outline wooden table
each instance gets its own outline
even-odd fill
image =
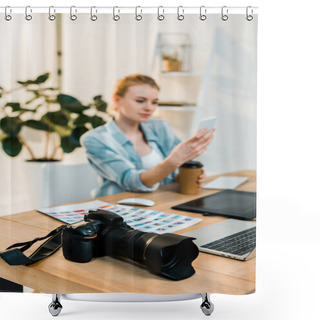
[[[246,294],[255,292],[255,258],[244,262],[204,253],[200,253],[198,257],[193,263],[196,273],[190,278],[179,281],[172,281],[150,273],[144,268],[136,264],[110,257],[94,258],[91,262],[82,264],[69,261],[64,258],[60,249],[56,254],[46,259],[29,266],[9,266],[0,257],[0,277],[15,282],[42,292],[56,294],[79,293],[118,292],[154,294],[176,294],[201,292],[235,294]],[[45,235],[50,231],[62,224],[58,221],[34,210],[0,217],[0,250],[3,250],[10,245],[17,242],[29,241],[36,237]],[[162,186],[156,191],[148,194],[138,193],[123,193],[97,198],[100,200],[111,203],[115,203],[120,199],[131,197],[144,197],[155,201],[156,205],[151,208],[156,210],[203,218],[201,222],[177,233],[183,233],[226,219],[218,216],[207,217],[194,213],[183,212],[170,209],[174,205],[181,203],[217,192],[217,190],[200,190],[199,194],[194,196],[179,194],[176,184]],[[243,171],[224,175],[248,176],[250,180],[236,189],[245,191],[256,191],[256,176],[254,171]],[[31,248],[26,254],[30,253],[36,249]],[[208,181],[218,177],[213,175]]]

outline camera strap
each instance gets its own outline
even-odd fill
[[[62,237],[61,237],[63,230],[68,226],[64,225],[55,229],[45,236],[36,238],[34,240],[21,243],[14,244],[7,248],[5,252],[0,252],[0,257],[6,262],[10,265],[29,265],[39,261],[51,255],[59,249],[62,245]],[[44,239],[48,239],[43,243],[39,247],[28,257],[22,253],[30,248],[33,244]]]

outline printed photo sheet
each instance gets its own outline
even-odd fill
[[[171,233],[191,226],[201,221],[203,219],[176,214],[147,209],[143,209],[136,207],[108,203],[97,200],[76,204],[59,206],[48,208],[38,209],[38,211],[68,224],[73,224],[82,221],[85,214],[86,214],[91,210],[101,209],[111,211],[121,216],[127,224],[135,229],[146,232],[153,232],[161,234],[164,233]]]

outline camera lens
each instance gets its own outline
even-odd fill
[[[177,261],[177,257],[175,247],[167,247],[162,250],[162,255],[163,267],[166,267],[170,265],[174,265]]]
[[[106,255],[112,255],[124,257],[130,259],[146,266],[150,272],[175,280],[181,280],[189,277],[195,273],[195,271],[191,264],[194,259],[198,256],[199,252],[198,247],[192,242],[193,238],[172,234],[159,234],[143,232],[126,227],[114,227],[102,232],[103,236],[103,245]]]

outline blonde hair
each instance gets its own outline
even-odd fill
[[[113,96],[115,96],[124,97],[129,87],[137,85],[141,85],[145,84],[149,85],[153,88],[155,88],[160,91],[160,88],[153,78],[150,77],[145,75],[139,74],[133,74],[124,77],[118,80],[116,84],[115,88],[113,92]]]

